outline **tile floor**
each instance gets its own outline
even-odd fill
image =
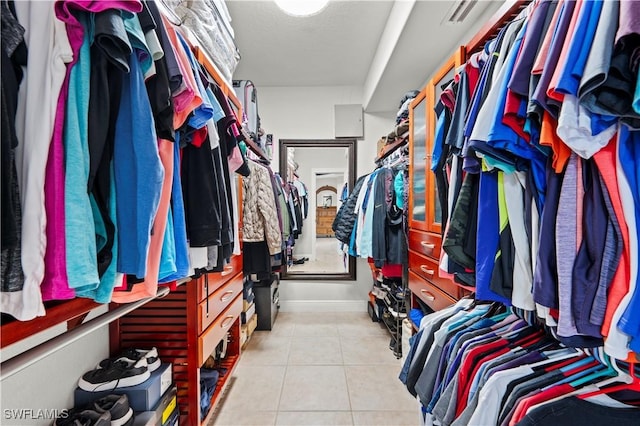
[[[344,273],[348,271],[347,267],[344,263],[343,259],[343,255],[338,252],[338,241],[334,238],[316,238],[315,242],[316,252],[316,259],[311,259],[303,264],[288,266],[289,272],[324,273]],[[294,253],[294,258],[301,257]]]
[[[412,398],[397,378],[401,367],[401,361],[396,359],[388,348],[390,335],[381,324],[372,322],[367,313],[293,313],[279,312],[273,331],[256,331],[248,343],[210,426],[235,425],[367,425],[412,426],[420,424],[418,403]]]

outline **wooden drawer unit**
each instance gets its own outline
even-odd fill
[[[409,249],[421,254],[437,259],[440,257],[442,240],[440,235],[411,229],[409,232]]]
[[[334,234],[332,227],[336,214],[336,207],[316,207],[316,235],[319,237],[324,237],[333,236]]]
[[[202,333],[208,327],[229,304],[233,300],[243,291],[243,276],[239,274],[219,288],[206,299],[199,303],[198,308],[198,313],[200,320],[198,324],[198,333]]]
[[[422,256],[409,250],[409,269],[418,275],[429,281],[453,298],[458,299],[461,297],[461,288],[455,283],[448,278],[440,277],[438,263],[427,256]]]
[[[224,338],[226,334],[235,323],[239,328],[239,318],[242,311],[242,296],[235,299],[228,307],[198,338],[198,365],[202,365],[207,358],[213,353],[218,343]]]
[[[409,284],[409,288],[414,296],[419,298],[431,308],[435,311],[443,309],[455,303],[456,299],[445,293],[437,287],[416,274],[411,269],[408,273]]]
[[[225,266],[223,272],[210,272],[197,279],[198,286],[197,287],[197,297],[198,301],[202,301],[212,294],[233,277],[242,271],[242,255],[233,255],[229,264]]]

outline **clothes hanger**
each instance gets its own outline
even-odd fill
[[[583,377],[573,381],[569,382],[569,385],[574,388],[577,388],[592,382],[597,379],[599,379],[602,377],[608,377],[617,376],[617,372],[613,368],[602,365],[601,367],[589,374]]]
[[[159,0],[155,2],[160,8],[162,13],[167,19],[171,23],[176,26],[182,26],[182,20],[175,12],[166,2],[165,0]]]
[[[608,394],[623,390],[629,390],[637,392],[640,392],[640,377],[635,374],[635,363],[629,363],[629,372],[628,376],[629,382],[625,381],[626,376],[621,376],[619,375],[616,377],[617,381],[621,381],[624,383],[615,386],[607,387],[599,389],[599,390],[577,395],[579,399],[586,399],[595,396],[604,394]]]
[[[595,358],[589,357],[592,359],[580,361],[575,364],[581,364],[570,369],[571,365],[569,365],[560,369],[563,373],[567,373],[568,376],[556,382],[541,389],[543,391],[565,384],[569,384],[576,380],[592,374],[603,369],[603,365],[598,362]]]

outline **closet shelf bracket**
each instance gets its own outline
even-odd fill
[[[0,382],[11,376],[28,367],[100,328],[105,326],[132,311],[157,298],[166,296],[169,292],[169,287],[161,287],[157,292],[156,296],[147,298],[125,305],[120,305],[116,308],[105,313],[85,323],[78,325],[74,328],[43,343],[0,364]]]

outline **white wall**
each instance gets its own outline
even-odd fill
[[[22,370],[0,382],[0,424],[15,426],[25,425],[34,426],[51,424],[52,420],[43,418],[35,419],[38,410],[61,410],[73,407],[73,392],[81,375],[95,367],[97,363],[109,355],[109,327],[103,327]],[[35,335],[23,341],[2,349],[0,354],[3,362],[64,332],[66,323]],[[33,414],[19,420],[7,416],[5,410],[21,410],[34,410]],[[105,306],[91,313],[86,320],[90,320],[95,315],[106,311]]]
[[[279,168],[279,155],[277,143],[278,139],[334,139],[334,104],[362,104],[363,88],[354,86],[333,86],[331,87],[258,87],[259,112],[262,126],[266,132],[274,135],[274,157],[271,164],[275,171]],[[298,310],[304,311],[317,310],[333,311],[348,310],[366,310],[367,295],[371,287],[372,279],[366,259],[357,259],[357,281],[299,281],[285,280],[281,282],[280,297],[282,309],[291,311]],[[357,176],[370,172],[375,168],[374,161],[376,155],[376,146],[378,139],[392,130],[395,123],[395,111],[384,114],[364,114],[364,138],[357,141]]]

